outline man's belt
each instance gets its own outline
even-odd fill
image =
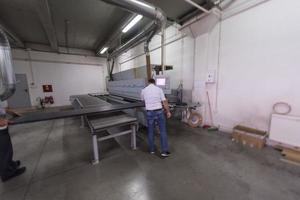
[[[151,110],[147,110],[147,112],[150,111],[161,111],[163,109],[161,108],[159,109]]]

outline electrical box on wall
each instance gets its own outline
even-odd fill
[[[215,73],[216,75],[215,70],[208,70],[206,78],[206,83],[215,83]]]
[[[52,85],[42,85],[43,89],[43,92],[46,93],[53,92],[53,90]]]

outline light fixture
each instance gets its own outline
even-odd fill
[[[129,30],[143,18],[143,16],[142,15],[138,15],[132,19],[125,27],[122,31],[124,33],[125,33]]]
[[[151,9],[155,9],[155,8],[143,2],[136,0],[129,0],[132,2],[143,6]]]
[[[101,51],[100,54],[104,54],[108,49],[108,47],[104,47]]]

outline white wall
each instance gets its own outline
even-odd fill
[[[13,61],[15,73],[25,73],[27,76],[31,102],[33,106],[37,105],[36,97],[44,97],[50,95],[54,97],[55,104],[53,106],[69,105],[69,95],[82,94],[100,92],[104,92],[105,88],[105,82],[106,70],[105,59],[97,57],[70,55],[51,53],[47,53],[31,51],[29,56],[27,51],[19,50],[13,50]],[[53,93],[43,93],[42,88],[44,84],[49,84],[53,85]],[[30,85],[33,81],[35,85]],[[32,66],[32,74],[30,69]]]
[[[300,98],[300,94],[297,87],[300,83],[299,75],[300,71],[300,42],[299,38],[300,32],[299,20],[300,16],[300,1],[294,0],[289,0],[283,4],[281,0],[271,0],[228,18],[221,22],[220,58],[218,67],[219,24],[210,32],[201,35],[196,38],[196,58],[195,63],[196,76],[200,75],[198,81],[200,86],[195,93],[197,98],[205,102],[205,91],[208,90],[212,98],[214,116],[216,124],[221,125],[222,128],[228,130],[237,124],[242,124],[265,130],[268,130],[269,119],[273,104],[279,101],[285,101],[292,105],[293,109],[291,115],[300,115],[300,106],[298,102]],[[207,69],[217,69],[219,76],[219,80],[218,84],[210,85],[204,85]],[[212,49],[216,50],[214,53]]]
[[[171,43],[166,46],[166,65],[173,65],[173,70],[164,72],[165,74],[172,77],[171,82],[171,87],[176,89],[182,80],[184,89],[192,89],[193,85],[193,70],[194,62],[193,64],[194,56],[194,38],[187,36],[185,38],[184,34],[179,31],[177,27],[171,25],[166,31],[166,43]],[[146,65],[146,60],[145,55],[140,54],[144,53],[143,44],[141,44],[125,53],[118,58],[119,67],[119,71],[129,69]],[[161,37],[157,34],[150,43],[149,48],[151,52],[150,55],[152,64],[161,64],[161,49],[159,48],[161,44]],[[136,55],[142,55],[136,58],[131,60],[131,58],[135,57]],[[176,42],[170,42],[174,40]]]
[[[173,81],[172,86],[175,87],[182,79],[186,88],[193,89],[193,102],[203,102],[205,110],[205,120],[209,123],[206,92],[208,90],[211,100],[215,125],[220,125],[223,130],[230,131],[233,126],[241,124],[268,131],[269,118],[272,111],[272,105],[279,101],[286,101],[293,106],[292,115],[300,115],[300,105],[297,101],[300,97],[298,90],[300,69],[300,42],[299,38],[300,32],[299,20],[300,16],[300,0],[289,0],[284,3],[280,0],[237,0],[223,12],[223,22],[215,24],[215,19],[201,20],[181,32],[175,26],[168,29],[167,38],[174,38],[179,37],[186,33],[191,32],[188,36],[167,46],[166,64],[174,65],[174,71],[170,73]],[[119,66],[121,70],[145,65],[145,57],[141,56]],[[132,49],[119,59],[119,63],[143,52],[142,46]],[[205,84],[207,70],[215,70],[217,78],[217,84]],[[158,50],[151,52],[152,63],[160,63],[160,48]],[[160,40],[156,37],[151,43],[151,49],[160,44]],[[214,23],[209,25],[204,23]]]

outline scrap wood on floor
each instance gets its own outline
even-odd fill
[[[281,152],[282,158],[280,159],[281,161],[300,166],[300,148],[296,147],[286,147],[281,145],[277,145],[273,147]]]
[[[291,161],[296,162],[300,164],[300,150],[286,148],[285,147],[281,153],[286,159]]]

